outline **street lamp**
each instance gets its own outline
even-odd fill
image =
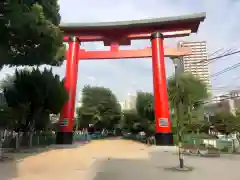
[[[177,125],[178,133],[177,131],[178,139],[178,145],[179,163],[179,168],[182,169],[184,168],[184,159],[182,151],[182,133],[181,135],[182,128],[180,124],[182,119],[181,113],[182,107],[182,102],[179,101],[179,98],[176,107],[175,107],[175,111],[177,120]],[[181,72],[180,65],[181,67],[181,57],[173,57],[171,58],[174,65],[175,73],[175,77],[177,92],[179,89],[179,76]]]

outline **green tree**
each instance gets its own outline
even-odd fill
[[[174,112],[176,113],[178,108],[179,108],[179,104],[181,104],[181,109],[182,119],[184,119],[190,123],[191,123],[192,117],[193,112],[197,110],[200,106],[202,101],[204,101],[208,96],[207,86],[200,80],[196,77],[193,75],[189,73],[182,73],[177,77],[178,76],[173,76],[168,79],[168,92],[170,105],[173,110],[174,108]]]
[[[236,116],[229,112],[222,112],[218,113],[213,116],[212,115],[210,119],[211,127],[212,129],[223,134],[227,136],[231,134],[235,134],[237,139],[238,143],[240,143],[240,135],[239,137],[240,129],[240,118],[238,113],[237,112]],[[234,141],[235,141],[233,138],[233,151],[236,151],[236,147]]]
[[[95,112],[95,108],[89,108],[81,107],[77,107],[76,111],[77,119],[76,117],[78,127],[82,128],[86,128],[89,127],[89,124],[93,124],[97,122],[93,120],[95,120],[94,118]]]
[[[49,114],[58,114],[60,111],[63,105],[67,101],[68,97],[67,93],[64,87],[63,81],[60,80],[59,76],[53,74],[51,69],[49,70],[45,69],[41,72],[37,67],[31,71],[27,70],[16,70],[14,75],[12,79],[12,83],[8,83],[3,86],[4,93],[8,106],[10,107],[20,114],[19,122],[19,128],[26,132],[33,132],[35,128],[42,129],[49,123]],[[42,124],[43,122],[43,118],[46,124]]]
[[[232,113],[228,112],[221,112],[216,114],[210,118],[211,125],[213,126],[215,130],[223,134],[227,135],[234,132],[239,132],[240,129],[239,128],[240,122],[238,117],[233,115]]]
[[[91,114],[91,116],[93,124],[97,122],[101,122],[105,128],[111,129],[115,127],[115,125],[119,124],[119,123],[121,119],[121,107],[116,97],[110,89],[102,87],[94,87],[88,85],[83,88],[82,93],[82,114]]]
[[[123,113],[123,118],[122,127],[124,130],[125,131],[130,132],[134,134],[135,134],[142,130],[143,129],[139,126],[141,126],[141,122],[142,118],[140,117],[136,111],[137,110],[124,110]]]
[[[24,111],[29,108],[27,107],[22,106],[24,105],[19,105],[18,108],[16,108],[14,109],[8,106],[3,92],[1,93],[0,94],[0,129],[5,129],[18,131],[18,129],[19,125],[20,125],[18,120],[22,118],[22,116],[27,117],[23,114],[27,111]],[[6,81],[1,84],[4,85],[10,85],[12,80],[11,76],[7,76]]]
[[[0,129],[13,129],[15,126],[15,119],[14,115],[15,115],[12,108],[5,106],[1,106],[0,109]]]
[[[180,168],[184,168],[184,164],[182,150],[182,141],[184,130],[186,131],[187,129],[193,125],[193,121],[192,117],[194,112],[200,107],[198,103],[208,97],[207,88],[205,84],[200,80],[196,77],[189,73],[179,73],[177,68],[175,68],[175,74],[176,73],[178,73],[168,79],[168,91],[170,106],[173,111],[174,111],[175,121],[176,128],[178,137],[179,157],[179,166]],[[175,62],[175,67],[176,67],[177,62],[176,64]],[[173,61],[175,61],[174,58]]]
[[[154,122],[155,122],[154,109],[153,98],[153,94],[148,92],[139,92],[137,93],[136,104],[136,110],[138,114],[141,118],[141,122],[140,120],[141,125],[144,129],[144,130],[148,136],[153,135],[155,131],[155,127]]]
[[[60,22],[59,6],[56,0],[24,0],[20,1],[16,0],[4,0],[1,2],[0,9],[1,10],[0,27],[1,40],[0,42],[1,66],[6,65],[39,65],[44,64],[55,65],[59,65],[63,62],[64,58],[64,47],[62,42],[63,34],[58,26]]]

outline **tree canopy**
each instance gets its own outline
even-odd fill
[[[173,111],[172,122],[172,128],[174,133],[178,133],[180,140],[183,132],[198,132],[201,130],[205,131],[208,126],[207,122],[204,118],[204,114],[202,110],[202,103],[208,96],[207,86],[197,77],[187,72],[179,73],[176,77],[176,75],[171,76],[168,80],[168,92],[170,107],[171,111]]]
[[[139,115],[143,118],[145,118],[149,120],[154,121],[154,109],[153,98],[153,94],[148,92],[139,92],[137,93],[136,104],[136,109]]]
[[[180,101],[184,104],[192,107],[192,108],[198,103],[206,99],[208,96],[207,86],[199,79],[195,76],[190,73],[181,73],[177,78],[174,74],[174,76],[171,76],[168,80],[168,90],[169,98],[171,105],[175,106]]]
[[[215,114],[216,115],[210,117],[210,122],[212,126],[216,131],[226,135],[232,133],[236,132],[240,132],[240,116],[238,115],[234,116],[232,113],[228,112],[222,112]]]
[[[180,110],[185,117],[182,118],[188,118],[189,121],[191,117],[188,117],[193,111],[197,109],[202,102],[208,97],[208,94],[207,87],[203,82],[193,75],[189,73],[182,73],[178,76],[173,76],[168,79],[168,91],[170,106],[176,111],[177,108],[179,108],[179,102],[182,106]]]
[[[136,130],[141,131],[145,131],[145,132],[148,136],[153,134],[155,131],[155,122],[154,109],[153,98],[153,94],[148,92],[139,92],[137,93],[136,102],[136,113],[138,114],[134,115],[137,117],[134,119],[138,119],[138,122],[134,122],[133,126],[135,127],[133,128],[136,132]],[[125,114],[124,117],[126,116]]]
[[[134,134],[144,130],[142,124],[142,119],[138,114],[136,110],[132,109],[130,110],[124,110],[123,113],[123,118],[122,127],[124,130],[125,131],[134,133]]]
[[[82,121],[85,121],[84,116],[88,118],[88,122],[92,122],[92,124],[100,123],[101,122],[102,123],[104,127],[112,129],[115,125],[119,123],[121,118],[121,107],[114,93],[109,89],[108,88],[91,86],[88,85],[83,88],[82,93],[82,106],[78,111],[78,117],[81,121],[81,117],[82,117]],[[80,127],[81,126],[81,122],[79,122]]]
[[[49,120],[49,114],[58,114],[60,111],[63,105],[68,100],[68,95],[64,87],[63,81],[57,75],[53,75],[52,70],[44,69],[44,71],[40,71],[38,68],[34,68],[32,71],[28,70],[16,70],[14,75],[11,79],[12,82],[3,83],[3,90],[7,103],[10,108],[14,109],[15,113],[19,115],[19,124],[22,124],[24,129],[28,128],[35,125],[39,127],[44,125],[36,121],[43,121],[44,117],[46,117],[45,120]]]
[[[1,39],[0,44],[1,66],[6,65],[14,66],[15,65],[40,65],[44,64],[55,65],[59,65],[63,62],[64,58],[64,47],[62,42],[63,34],[60,30],[58,26],[60,22],[59,6],[57,0],[24,0],[20,1],[16,0],[2,0],[0,7],[1,13],[0,24],[0,29]]]

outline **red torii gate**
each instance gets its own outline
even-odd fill
[[[61,25],[61,28],[64,32],[64,42],[68,42],[68,48],[66,52],[66,60],[67,58],[66,68],[65,87],[69,94],[69,98],[67,102],[63,107],[60,117],[59,123],[60,125],[56,140],[57,144],[71,144],[73,140],[73,130],[74,120],[75,102],[78,67],[79,60],[104,59],[142,58],[148,57],[152,57],[153,80],[154,90],[154,101],[156,128],[156,145],[173,145],[173,139],[171,131],[171,124],[169,110],[164,59],[164,55],[168,57],[175,56],[182,56],[187,54],[191,51],[188,49],[182,49],[164,48],[163,39],[164,38],[187,36],[192,33],[196,33],[200,24],[205,18],[205,13],[197,14],[166,18],[162,18],[142,20],[132,21],[96,23],[85,23],[79,24],[73,23]],[[131,45],[131,40],[135,40],[137,39],[151,39],[152,47],[147,47],[143,49],[133,50],[120,50],[119,45]],[[105,46],[110,46],[110,51],[86,51],[80,47],[81,42],[92,42],[94,41],[103,41]]]

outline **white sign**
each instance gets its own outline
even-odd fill
[[[168,127],[169,126],[168,119],[169,118],[160,118],[159,121],[159,126],[162,127]]]

